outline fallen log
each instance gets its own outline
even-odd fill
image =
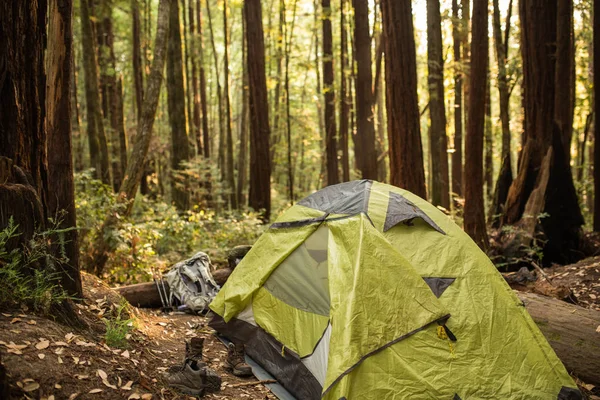
[[[134,306],[144,308],[159,308],[163,306],[155,282],[146,282],[148,283],[143,283],[120,287],[114,289],[130,303]],[[212,272],[213,277],[217,283],[221,286],[225,283],[232,271],[227,268],[222,268]],[[169,291],[168,283],[164,281],[165,288],[167,289],[167,294]]]
[[[585,382],[596,385],[600,384],[600,331],[600,312],[584,308],[552,298],[531,293],[516,292],[537,325],[569,372]]]

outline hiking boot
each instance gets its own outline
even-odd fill
[[[186,362],[182,368],[173,368],[166,374],[165,379],[169,386],[185,394],[192,396],[200,397],[206,392],[215,392],[220,390],[221,383],[221,379],[214,370],[210,368],[203,362],[198,363],[194,362]]]
[[[233,375],[240,377],[245,377],[252,376],[252,370],[250,366],[244,361],[244,345],[236,345],[233,343],[229,343],[228,348],[227,363],[228,367],[232,370]]]
[[[202,361],[203,352],[203,348],[204,338],[198,337],[194,337],[187,341],[186,340],[185,360]]]

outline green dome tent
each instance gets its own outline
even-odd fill
[[[301,399],[581,399],[577,387],[521,303],[487,257],[466,234],[436,207],[405,190],[368,180],[360,180],[327,187],[307,197],[289,209],[264,233],[237,267],[210,306],[215,315],[210,324],[225,336],[245,342],[247,353],[275,377],[290,393]]]

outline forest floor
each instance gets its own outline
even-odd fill
[[[132,307],[130,315],[133,325],[127,345],[123,349],[112,348],[106,345],[104,337],[106,329],[102,318],[117,310],[121,302],[120,296],[100,280],[84,273],[84,302],[77,305],[77,314],[87,327],[80,329],[75,329],[21,310],[0,313],[0,356],[8,374],[12,398],[17,399],[143,399],[186,399],[190,397],[175,392],[164,383],[163,372],[170,366],[180,364],[183,359],[186,339],[194,336],[205,337],[204,361],[222,377],[221,392],[204,395],[205,399],[277,399],[267,389],[254,378],[241,379],[232,375],[225,367],[226,349],[207,326],[207,319],[199,316],[187,315],[166,315],[154,310],[145,310]]]
[[[175,392],[164,383],[163,373],[167,368],[182,362],[186,339],[195,336],[205,337],[204,359],[222,378],[221,392],[204,395],[205,399],[276,399],[256,378],[241,379],[234,376],[225,368],[226,349],[207,326],[207,318],[190,315],[166,315],[157,310],[146,310],[130,307],[129,317],[133,326],[125,347],[120,349],[107,346],[105,340],[106,327],[102,319],[115,314],[123,299],[102,281],[94,276],[83,274],[84,301],[76,306],[78,316],[84,323],[84,328],[75,329],[36,315],[23,309],[0,313],[0,357],[8,373],[12,398],[41,399],[186,399],[190,397]],[[600,256],[565,266],[555,266],[544,271],[554,284],[568,287],[572,293],[572,300],[583,307],[600,310]],[[600,387],[579,382],[581,388],[589,399],[600,399]]]

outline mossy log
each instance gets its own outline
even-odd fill
[[[531,316],[569,372],[587,383],[600,384],[600,331],[600,311],[587,309],[552,298],[532,293],[516,292]]]

